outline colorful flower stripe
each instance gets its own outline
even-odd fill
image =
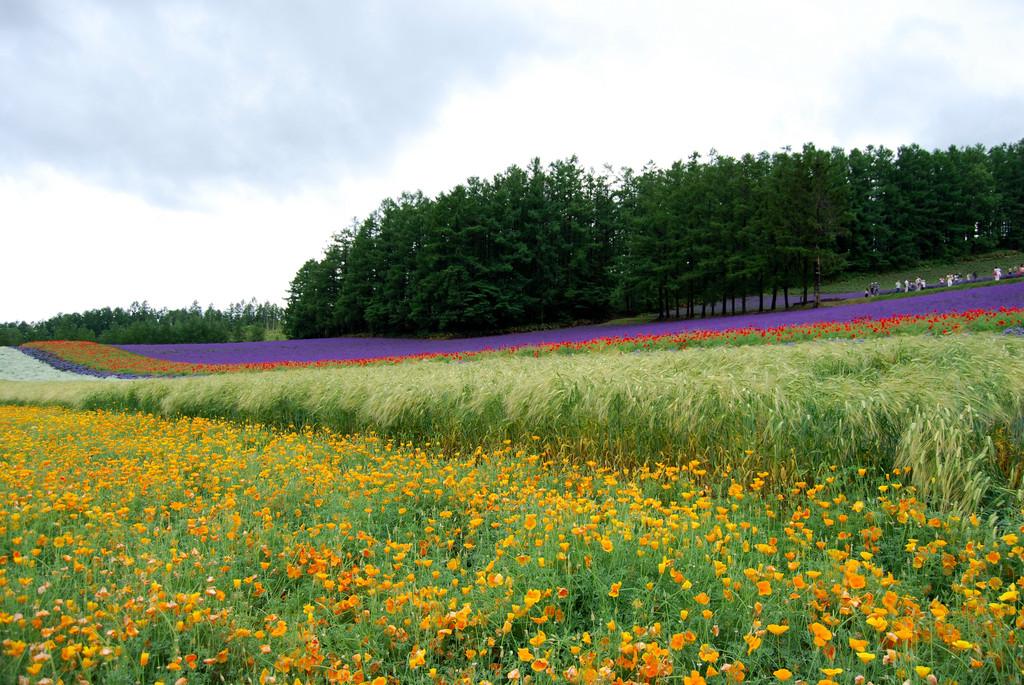
[[[226,373],[337,365],[364,365],[374,363],[398,363],[420,358],[434,357],[438,355],[418,355],[396,358],[383,358],[309,363],[295,362],[240,363],[230,364],[210,364],[167,361],[138,355],[116,347],[84,341],[42,341],[22,344],[20,348],[36,358],[49,363],[62,370],[101,376],[128,378],[168,376],[207,375]]]
[[[604,338],[621,339],[736,329],[768,329],[868,319],[883,319],[908,315],[929,315],[1024,306],[1024,282],[965,289],[944,289],[938,292],[893,299],[815,309],[743,314],[733,316],[638,323],[615,323],[471,338],[443,340],[357,337],[244,343],[156,345],[124,345],[119,348],[145,356],[189,363],[221,364],[277,362],[287,361],[304,362],[404,357],[427,354],[455,354],[565,343],[581,343]]]
[[[433,352],[402,356],[383,356],[354,359],[336,359],[307,362],[288,361],[210,364],[168,361],[141,356],[115,347],[80,341],[56,341],[27,343],[21,346],[26,352],[63,370],[99,375],[124,377],[202,375],[297,368],[402,363],[432,359],[464,361],[497,354],[539,356],[549,354],[611,351],[628,352],[644,350],[662,350],[729,345],[784,343],[833,339],[861,339],[898,334],[953,334],[967,332],[1003,331],[1024,326],[1024,310],[1017,308],[1001,308],[997,310],[975,310],[957,313],[926,315],[902,315],[879,319],[865,318],[847,322],[829,322],[762,329],[754,326],[738,329],[689,331],[667,334],[604,337],[578,342],[570,341],[451,353]]]

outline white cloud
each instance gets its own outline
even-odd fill
[[[0,320],[47,318],[55,313],[129,304],[135,298],[170,307],[282,297],[300,264],[319,255],[332,234],[405,190],[435,195],[472,176],[488,177],[538,156],[546,163],[575,154],[588,167],[661,165],[712,149],[735,156],[812,142],[820,147],[919,144],[926,148],[1012,142],[1024,137],[1024,46],[1016,34],[1024,23],[1024,5],[1014,0],[973,3],[951,1],[615,2],[417,2],[397,0],[360,4],[305,0],[290,3],[186,0],[153,4],[95,0],[7,0],[0,8],[0,249],[5,258],[0,287],[19,296],[0,299]]]
[[[318,256],[333,232],[341,228],[339,208],[328,195],[303,193],[283,198],[268,198],[251,190],[203,195],[201,211],[165,208],[152,205],[137,196],[92,185],[47,168],[36,168],[22,180],[0,179],[0,205],[5,226],[17,227],[4,235],[4,268],[0,270],[0,292],[4,293],[0,316],[2,321],[41,320],[57,314],[106,307],[127,307],[134,301],[148,301],[152,307],[185,307],[193,301],[220,308],[252,297],[281,304],[291,278],[306,259]]]

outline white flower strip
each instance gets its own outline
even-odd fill
[[[14,347],[0,347],[0,380],[28,381],[33,382],[50,381],[106,380],[97,377],[58,370],[41,361],[35,359]]]

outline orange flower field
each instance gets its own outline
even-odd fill
[[[205,419],[2,405],[0,415],[0,682],[9,683],[458,683],[730,683],[734,682],[877,683],[1011,682],[1022,675],[1020,593],[1023,577],[1020,512],[1007,512],[998,522],[931,509],[917,499],[907,472],[874,473],[823,466],[815,478],[795,483],[771,482],[766,472],[732,473],[697,462],[614,471],[594,462],[571,464],[515,448],[442,454],[435,445],[391,442],[369,435],[290,431]]]

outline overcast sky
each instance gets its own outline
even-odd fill
[[[585,167],[668,165],[697,151],[741,155],[812,142],[819,147],[994,145],[1024,139],[1024,3],[1019,0],[959,2],[894,0],[645,2],[292,0],[275,1],[0,0],[0,321],[37,321],[68,312],[147,301],[152,307],[185,308],[193,301],[219,308],[251,298],[283,304],[291,278],[306,259],[319,258],[331,235],[406,190],[434,196],[473,176],[488,177],[538,156],[544,164],[576,154]]]

